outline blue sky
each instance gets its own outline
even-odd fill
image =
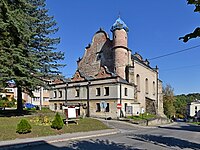
[[[163,55],[195,46],[200,44],[200,38],[194,39],[186,43],[184,43],[177,38],[191,32],[200,24],[200,13],[193,13],[194,7],[193,5],[187,5],[186,0],[156,0],[152,1],[146,0],[141,1],[137,0],[103,0],[99,1],[91,0],[47,0],[47,7],[49,10],[49,14],[54,16],[60,29],[56,36],[61,37],[61,43],[57,46],[58,50],[65,52],[65,60],[62,62],[67,65],[67,66],[61,70],[66,77],[72,77],[77,68],[76,60],[84,55],[85,47],[91,42],[92,38],[96,31],[98,31],[100,27],[104,29],[112,39],[112,35],[110,29],[120,13],[121,19],[126,23],[129,28],[128,38],[128,45],[132,52],[133,53],[137,52],[141,54],[144,59],[150,59],[158,56]],[[184,94],[200,92],[200,47],[198,47],[184,52],[150,61],[151,67],[159,66],[160,78],[163,82],[163,85],[170,84],[174,89],[175,94]]]

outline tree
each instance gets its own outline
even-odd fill
[[[168,84],[167,83],[166,87],[163,88],[163,103],[164,113],[168,118],[172,118],[175,114],[175,108],[173,104],[174,102],[174,95],[173,91],[174,91],[172,87]]]
[[[55,77],[59,74],[58,68],[63,65],[58,63],[58,61],[64,59],[64,54],[60,52],[55,51],[56,49],[52,46],[59,43],[59,38],[52,38],[51,34],[55,34],[58,29],[54,27],[56,24],[52,17],[49,17],[45,8],[45,0],[0,0],[0,78],[0,83],[5,87],[7,82],[10,80],[14,81],[16,85],[18,90],[17,99],[17,109],[22,112],[22,91],[29,93],[31,95],[33,90],[38,86],[43,86],[47,85],[44,79],[49,78],[53,76]]]
[[[176,112],[176,116],[178,116],[180,118],[184,118],[186,116],[187,110],[187,99],[185,95],[181,95],[179,96],[175,96],[175,99],[174,104]]]
[[[187,34],[184,36],[179,38],[179,40],[183,40],[183,42],[186,42],[191,39],[194,38],[200,37],[200,27],[198,27],[191,33]],[[194,12],[200,12],[200,1],[198,0],[187,0],[187,4],[191,4],[196,6],[195,7]]]
[[[199,100],[200,98],[200,94],[198,93],[193,93],[189,94],[185,95],[186,94],[176,95],[175,98],[174,104],[176,111],[176,116],[178,116],[181,117],[179,116],[186,117],[187,115],[187,104],[192,102],[196,100]]]
[[[58,130],[62,129],[64,125],[63,121],[61,117],[58,113],[59,112],[57,112],[53,121],[52,122],[51,128],[57,129]]]
[[[1,18],[0,23],[1,34],[0,49],[0,74],[1,78],[0,79],[1,85],[6,86],[6,83],[10,80],[14,80],[16,85],[18,89],[17,107],[20,112],[22,109],[22,97],[21,93],[23,89],[27,91],[27,87],[34,86],[34,84],[38,83],[39,79],[33,78],[31,74],[36,74],[39,67],[36,56],[32,54],[29,44],[30,38],[35,34],[30,29],[30,25],[35,19],[28,14],[26,11],[32,9],[32,6],[24,0],[1,0],[0,7],[1,12],[0,17]]]
[[[20,124],[17,124],[16,132],[20,134],[23,134],[30,133],[32,128],[28,121],[25,119],[20,119],[22,120],[18,123]]]
[[[62,67],[65,65],[57,63],[59,60],[63,60],[64,58],[64,53],[55,51],[57,49],[53,46],[60,43],[60,38],[53,38],[51,35],[55,34],[58,30],[58,27],[56,27],[56,22],[53,17],[48,15],[48,10],[44,7],[46,6],[45,1],[46,0],[28,0],[34,7],[34,9],[33,9],[29,12],[31,16],[37,18],[37,20],[32,26],[36,32],[34,36],[31,41],[31,46],[34,50],[35,54],[39,59],[38,59],[40,66],[41,79],[42,78],[48,78],[55,77],[57,78],[59,73],[60,73],[57,68]]]

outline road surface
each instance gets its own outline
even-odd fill
[[[53,150],[57,149],[64,150],[171,150],[169,149],[176,150],[182,149],[189,150],[200,150],[200,126],[191,125],[183,122],[179,122],[175,124],[171,125],[167,125],[158,127],[139,127],[135,125],[117,121],[108,120],[106,123],[114,128],[117,128],[120,132],[117,134],[92,138],[77,140],[71,141],[46,143],[39,145],[32,146],[24,148],[23,149],[33,150],[37,149],[38,150],[46,150],[44,149]]]

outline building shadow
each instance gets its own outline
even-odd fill
[[[34,149],[41,150],[47,149],[50,150],[78,150],[76,149],[81,150],[141,150],[143,149],[133,148],[135,147],[126,146],[125,144],[121,143],[119,143],[111,142],[107,140],[102,140],[96,139],[98,140],[93,140],[75,141],[71,142],[65,146],[61,146],[61,147],[50,144],[44,141],[30,142],[26,143],[16,144],[10,145],[0,146],[0,150],[12,149],[21,150],[27,149],[30,150],[36,150]]]
[[[167,137],[159,135],[140,134],[136,135],[135,133],[134,135],[130,135],[127,137],[134,140],[143,141],[141,142],[146,142],[156,145],[167,148],[172,147],[178,148],[177,147],[181,149],[188,148],[195,150],[200,150],[200,144],[192,142],[185,140],[172,137]]]
[[[181,125],[178,127],[171,126],[165,127],[159,126],[158,128],[166,129],[173,130],[180,130],[189,131],[196,132],[200,132],[200,126],[189,124],[185,125]]]

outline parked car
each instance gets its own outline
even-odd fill
[[[30,103],[25,103],[25,108],[31,109],[32,108],[36,108],[36,106]]]

